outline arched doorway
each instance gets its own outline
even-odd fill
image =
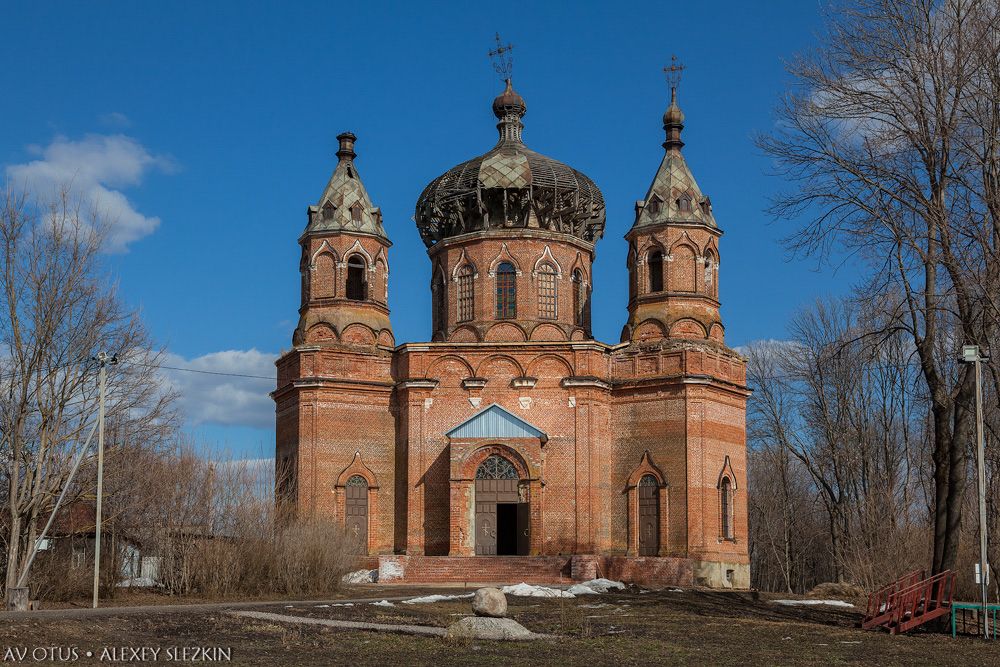
[[[659,485],[657,479],[652,475],[647,474],[642,477],[639,483],[638,519],[639,533],[639,556],[658,556],[660,527],[659,512]]]
[[[475,489],[475,555],[527,555],[529,551],[529,502],[522,502],[519,490],[519,475],[513,463],[499,454],[492,454],[481,463],[476,472]]]
[[[360,475],[353,475],[348,480],[345,486],[346,493],[345,504],[345,525],[348,537],[352,544],[352,552],[356,554],[367,555],[368,551],[368,495],[369,489],[368,482]]]

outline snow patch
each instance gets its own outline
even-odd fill
[[[850,608],[854,608],[854,605],[840,600],[809,599],[807,600],[774,600],[773,603],[789,606],[805,606],[820,605],[841,607]]]
[[[524,597],[559,598],[575,598],[576,595],[568,591],[547,587],[531,585],[522,582],[516,585],[505,586],[500,590],[505,594]]]
[[[373,583],[378,582],[379,570],[359,570],[347,574],[342,577],[342,582],[352,584]]]
[[[468,593],[470,594],[454,595],[443,595],[437,594],[413,598],[408,600],[404,600],[402,604],[413,604],[432,603],[457,599],[472,598],[475,593]]]
[[[380,559],[379,564],[376,581],[380,581],[384,582],[398,580],[404,578],[404,568],[401,562],[389,559]]]
[[[611,590],[625,590],[625,584],[618,581],[614,581],[603,578],[598,578],[576,584],[567,589],[567,592],[576,595],[585,595],[606,593]]]
[[[389,607],[394,607],[395,605],[394,603],[387,600],[382,600],[377,602],[371,603],[372,606]]]

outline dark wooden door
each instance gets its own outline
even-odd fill
[[[517,506],[517,555],[528,555],[530,551],[530,505],[527,503],[519,503]]]
[[[497,502],[514,503],[518,502],[517,479],[477,479],[475,492],[476,550],[476,555],[497,555]]]
[[[353,545],[353,553],[367,555],[368,551],[368,485],[365,479],[359,476],[355,476],[350,478],[346,486],[346,527],[349,539]]]
[[[639,517],[638,521],[639,533],[639,556],[654,556],[659,553],[659,490],[657,480],[652,475],[646,475],[640,480],[639,489]]]

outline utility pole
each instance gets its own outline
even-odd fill
[[[102,350],[94,359],[99,363],[99,401],[98,424],[98,461],[95,530],[95,551],[92,607],[97,609],[98,605],[100,570],[103,486],[104,432],[107,364],[117,364],[117,356],[110,357]]]
[[[985,466],[981,363],[989,358],[983,356],[978,345],[965,345],[963,349],[962,360],[967,363],[973,363],[975,371],[976,393],[977,454],[979,514],[980,557],[979,566],[979,582],[981,587],[983,628],[985,638],[990,639],[988,604],[989,569],[987,550],[986,495],[986,477]]]

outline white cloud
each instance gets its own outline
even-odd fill
[[[268,394],[275,388],[275,370],[274,361],[278,355],[250,349],[214,352],[190,359],[168,353],[163,360],[163,366],[192,369],[205,372],[182,371],[165,368],[161,371],[168,386],[178,393],[180,410],[190,425],[206,424],[249,426],[263,428],[274,428],[274,405]],[[211,373],[224,373],[265,377],[239,377]]]
[[[77,141],[58,135],[47,147],[29,146],[28,151],[39,158],[22,164],[11,165],[6,168],[6,174],[16,188],[23,186],[42,196],[53,194],[66,185],[86,205],[94,207],[112,226],[105,251],[115,253],[126,252],[129,244],[152,233],[160,224],[160,218],[147,216],[137,211],[121,189],[139,185],[146,173],[154,169],[169,172],[176,167],[168,157],[152,154],[135,139],[121,134],[109,135],[90,134]]]

